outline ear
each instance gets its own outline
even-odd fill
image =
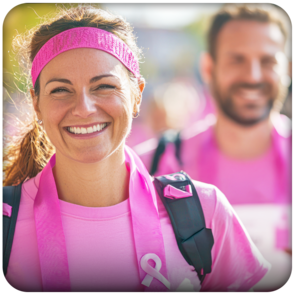
[[[200,69],[202,77],[205,83],[209,84],[211,82],[212,78],[213,69],[214,65],[214,62],[211,55],[207,52],[205,52],[201,54],[200,61]]]
[[[137,97],[135,98],[134,111],[135,113],[140,111],[139,110],[141,104],[142,98],[142,94],[145,87],[145,79],[143,78],[142,77],[138,83],[138,89],[139,89]]]
[[[30,89],[31,99],[32,97],[33,106],[37,116],[38,120],[42,120],[42,117],[41,113],[39,109],[38,102],[38,98],[35,94],[35,93],[34,89]]]

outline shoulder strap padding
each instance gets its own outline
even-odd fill
[[[206,228],[205,220],[201,204],[196,190],[191,180],[187,174],[183,171],[165,176],[156,177],[154,181],[155,187],[167,211],[170,218],[177,242],[180,251],[187,262],[194,267],[202,283],[206,274],[211,272],[211,266],[212,262],[211,251],[214,241],[211,229]],[[168,184],[173,186],[176,188],[184,190],[187,185],[190,185],[193,195],[192,197],[173,199],[164,197],[164,189]]]
[[[3,202],[11,206],[12,206],[12,212],[10,217],[3,215],[3,267],[4,275],[6,275],[10,256],[11,252],[16,223],[17,219],[20,201],[21,193],[21,188],[22,184],[15,186],[9,186],[3,187]]]

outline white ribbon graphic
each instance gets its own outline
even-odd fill
[[[141,260],[141,267],[147,274],[144,279],[143,278],[142,284],[148,287],[149,287],[153,279],[154,278],[158,279],[161,282],[169,289],[170,289],[170,282],[159,272],[162,266],[162,263],[160,259],[157,255],[152,253],[147,253],[149,254],[144,255]],[[154,269],[148,262],[148,260],[153,260],[156,264]]]

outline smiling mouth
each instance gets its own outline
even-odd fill
[[[108,123],[104,123],[100,124],[97,124],[92,126],[86,127],[66,127],[67,131],[73,134],[90,134],[101,131],[102,130],[108,126]]]
[[[242,89],[238,92],[239,94],[239,96],[245,99],[250,100],[256,100],[260,99],[264,95],[263,91],[254,89]]]

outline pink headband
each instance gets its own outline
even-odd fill
[[[139,65],[137,60],[127,45],[120,39],[112,33],[93,27],[78,27],[64,31],[54,36],[43,45],[33,60],[31,72],[32,80],[34,85],[40,73],[49,61],[61,53],[71,49],[82,48],[92,48],[104,51],[112,55],[116,58],[128,69],[133,73],[136,78],[140,78]]]

